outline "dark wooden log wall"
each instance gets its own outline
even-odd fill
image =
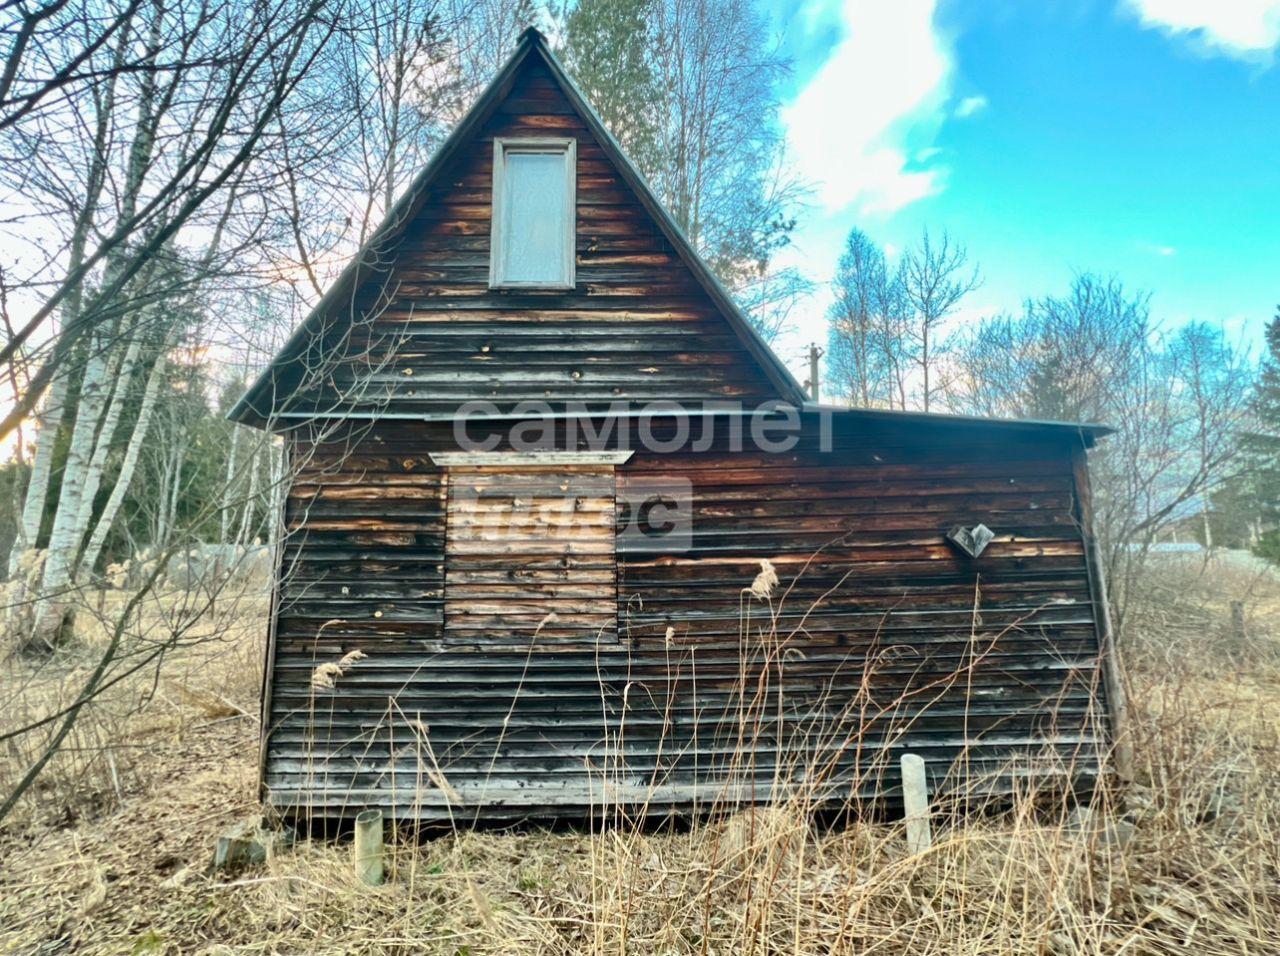
[[[371,414],[446,418],[467,400],[491,400],[507,413],[520,401],[582,402],[595,411],[616,402],[676,401],[687,407],[730,401],[752,405],[777,397],[777,392],[654,223],[539,60],[531,57],[474,141],[438,180],[394,251],[394,261],[362,289],[353,308],[331,318],[335,332],[314,360],[310,386],[289,397],[284,413]],[[493,138],[560,135],[577,138],[577,287],[566,294],[488,288]]]
[[[730,453],[719,440],[704,452],[657,456],[640,451],[616,472],[619,497],[654,473],[689,482],[694,492],[691,547],[673,555],[620,532],[617,538],[617,634],[538,637],[535,617],[518,612],[505,632],[494,617],[472,634],[446,628],[446,480],[426,453],[454,447],[450,429],[426,425],[378,426],[349,453],[336,443],[307,452],[288,501],[289,527],[270,690],[264,782],[275,806],[337,815],[372,804],[420,820],[576,815],[614,800],[689,811],[716,800],[766,800],[775,784],[823,786],[826,798],[891,791],[898,754],[909,750],[924,756],[935,785],[1011,786],[1010,761],[1048,773],[1090,778],[1107,735],[1098,667],[1098,639],[1083,547],[1069,439],[1061,434],[956,425],[909,429],[852,420],[837,424],[831,453],[818,451],[813,433],[787,454]],[[492,577],[466,577],[466,600],[492,606],[570,593],[579,568],[547,566],[533,577],[496,565]],[[943,541],[948,527],[982,521],[997,535],[980,559],[963,558]],[[363,651],[332,690],[313,690],[308,681],[315,666]],[[764,559],[773,563],[781,583],[769,601],[746,594]]]

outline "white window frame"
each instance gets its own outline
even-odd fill
[[[491,248],[489,287],[494,288],[569,290],[575,288],[576,232],[576,139],[551,137],[521,138],[499,138],[494,139],[492,191]],[[562,240],[565,244],[564,267],[561,275],[550,280],[528,281],[509,280],[501,273],[504,256],[503,240],[507,210],[503,201],[506,160],[508,152],[561,154],[564,158],[566,179],[564,221],[565,229]]]

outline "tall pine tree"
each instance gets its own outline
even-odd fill
[[[779,120],[779,86],[789,68],[771,38],[767,20],[750,0],[569,0],[556,16],[563,24],[562,56],[570,73],[673,217],[766,339],[779,332],[796,300],[808,293],[811,284],[796,269],[777,265],[776,254],[791,241],[800,190],[781,162],[784,141]]]
[[[1267,354],[1259,378],[1255,400],[1256,430],[1245,438],[1245,449],[1253,472],[1262,532],[1254,549],[1256,553],[1280,565],[1280,305],[1277,310],[1266,330]]]
[[[655,110],[661,101],[660,85],[649,60],[646,42],[649,24],[653,18],[655,0],[580,0],[565,16],[563,54],[567,66],[588,99],[606,120],[610,130],[636,164],[643,170],[650,170],[657,164],[657,133]]]
[[[1280,306],[1276,314],[1269,323],[1265,334],[1267,351],[1262,363],[1252,402],[1253,426],[1240,437],[1241,466],[1239,473],[1212,494],[1212,530],[1215,542],[1230,547],[1251,548],[1257,555],[1280,565]]]

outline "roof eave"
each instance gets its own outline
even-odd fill
[[[1007,428],[1076,434],[1081,436],[1089,446],[1096,440],[1114,433],[1116,429],[1106,424],[1023,418],[1002,418],[946,413],[924,412],[890,409],[877,409],[827,405],[806,401],[802,407],[803,412],[819,414],[839,414],[888,421],[914,421],[922,424],[987,426],[997,428]]]
[[[305,344],[314,317],[328,313],[346,297],[354,295],[362,278],[360,274],[366,263],[378,260],[376,252],[395,240],[416,214],[421,199],[437,175],[453,158],[462,144],[488,119],[491,111],[533,46],[526,29],[516,50],[463,119],[449,134],[408,188],[394,204],[378,228],[359,250],[315,306],[292,333],[273,359],[225,416],[231,421],[268,427],[272,416],[255,407],[256,401],[269,386],[274,371],[297,355]]]

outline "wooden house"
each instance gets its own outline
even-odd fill
[[[1106,430],[1095,426],[815,407],[704,265],[536,32],[532,30],[377,232],[232,412],[232,419],[283,434],[292,464],[266,664],[261,783],[281,811],[340,816],[371,806],[421,821],[581,816],[613,805],[676,813],[781,798],[806,788],[824,801],[891,794],[902,753],[922,755],[933,786],[1004,790],[1028,772],[1087,782],[1104,769],[1124,704],[1109,669],[1107,615],[1091,532],[1086,452]]]

